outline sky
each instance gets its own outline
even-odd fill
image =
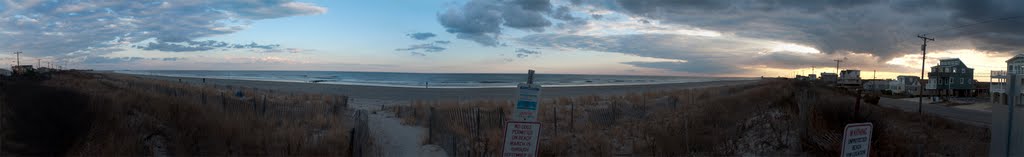
[[[922,34],[936,39],[928,43],[927,67],[936,65],[941,58],[959,58],[975,70],[976,80],[987,81],[990,70],[1004,70],[1006,60],[1024,50],[1024,1],[1006,0],[959,1],[955,0],[748,0],[727,1],[717,0],[416,0],[339,1],[241,0],[114,1],[0,0],[0,61],[8,65],[16,64],[14,52],[21,52],[21,64],[48,64],[83,69],[116,70],[297,70],[450,73],[520,73],[532,68],[541,73],[755,77],[773,77],[836,71],[834,60],[841,60],[839,69],[862,69],[862,78],[894,79],[897,75],[920,75]]]

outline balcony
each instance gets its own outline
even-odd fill
[[[1008,78],[1008,72],[1006,71],[991,71],[991,75],[990,73],[991,78]]]

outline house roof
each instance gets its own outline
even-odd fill
[[[1024,58],[1024,54],[1018,54],[1013,57],[1007,60],[1006,62],[1009,63],[1014,60],[1015,60],[1019,59]]]
[[[949,58],[945,59],[940,59],[940,63],[940,64],[931,67],[964,67],[969,69],[973,69],[966,66],[966,64],[958,58]],[[947,65],[943,65],[941,62],[948,62],[950,61],[955,61],[956,63],[957,64]]]

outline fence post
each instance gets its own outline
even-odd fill
[[[554,133],[555,137],[557,137],[558,133],[558,116],[557,118],[558,112],[558,107],[557,105],[555,106],[551,106],[555,109],[553,109]]]
[[[473,147],[471,147],[475,149],[470,149],[474,151],[473,154],[478,154],[477,150],[480,148],[478,147],[477,147],[481,141],[480,132],[481,132],[480,113],[480,109],[478,105],[475,110],[476,110],[475,120],[476,122],[476,136],[473,141]],[[479,155],[483,155],[481,154],[479,154]]]
[[[261,114],[265,114],[265,113],[267,109],[267,99],[266,101],[267,95],[264,95],[262,105],[262,109]]]
[[[432,138],[433,140],[433,136],[435,121],[434,108],[432,107],[430,107],[430,109],[428,117],[429,117],[428,124],[428,143],[433,143]]]
[[[225,93],[220,93],[220,97],[222,98],[222,111],[226,111],[227,110],[226,108],[227,102],[226,102],[227,100],[224,94]]]
[[[351,156],[355,156],[355,150],[354,152],[355,147],[353,146],[357,145],[354,143],[356,138],[355,135],[355,131],[356,127],[353,127],[349,132],[350,136],[349,137],[350,139],[349,144],[348,151]]]

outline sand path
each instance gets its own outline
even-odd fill
[[[376,156],[401,157],[430,156],[447,156],[443,149],[432,145],[422,146],[421,141],[425,138],[426,128],[414,126],[402,125],[399,119],[389,112],[378,111],[382,105],[406,104],[403,102],[390,100],[368,99],[353,99],[351,108],[370,111],[368,118],[370,132],[373,133],[374,143],[377,147]]]

